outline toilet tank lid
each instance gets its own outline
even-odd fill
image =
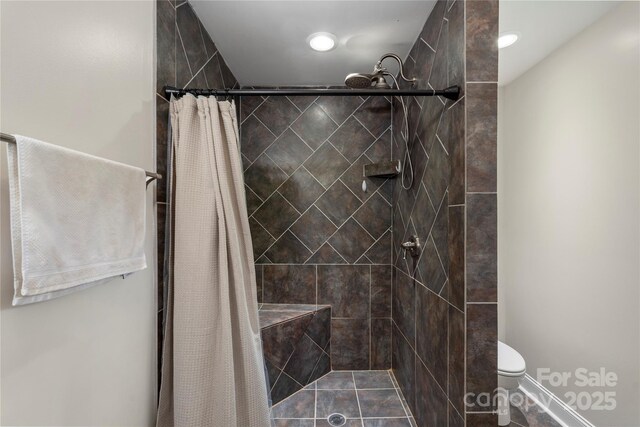
[[[509,373],[523,373],[526,369],[525,359],[514,349],[501,341],[498,341],[498,371]]]

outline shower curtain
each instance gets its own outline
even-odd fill
[[[215,97],[195,97],[189,94],[178,100],[172,99],[170,105],[173,148],[173,164],[171,202],[173,226],[169,284],[162,368],[162,379],[157,420],[157,426],[198,427],[266,427],[270,425],[266,383],[260,334],[251,238],[248,223],[241,161],[238,144],[238,127],[234,102],[217,102]]]

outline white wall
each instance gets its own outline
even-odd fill
[[[601,367],[618,374],[617,403],[616,411],[579,411],[597,426],[640,426],[640,420],[640,173],[640,2],[627,2],[614,9],[502,90],[499,147],[499,280],[502,337],[524,355],[529,373],[535,378],[537,367],[571,372],[580,367],[596,370]],[[568,387],[548,387],[561,399],[568,391],[602,391],[597,389],[575,387],[570,379]]]
[[[154,50],[155,1],[102,2],[64,2],[60,1],[26,2],[1,1],[0,5],[1,23],[1,102],[0,130],[22,134],[154,171]],[[0,425],[78,425],[145,426],[153,424],[156,392],[155,263],[152,188],[148,192],[148,220],[146,253],[149,267],[129,277],[51,301],[27,306],[11,307],[12,279],[5,148],[1,147],[0,265],[1,271],[0,308],[1,378]]]

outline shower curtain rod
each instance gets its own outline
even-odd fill
[[[11,143],[16,143],[16,139],[13,135],[7,134],[0,132],[0,140],[4,142]],[[145,171],[147,177],[152,179],[147,181],[147,185],[152,181],[162,179],[162,175],[160,174],[155,173],[147,171]]]
[[[168,99],[172,95],[178,97],[190,93],[194,95],[215,96],[440,96],[452,100],[457,100],[460,94],[460,86],[452,86],[442,90],[406,89],[300,89],[181,89],[170,86],[164,86],[164,92]]]

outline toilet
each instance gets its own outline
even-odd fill
[[[526,366],[524,358],[515,349],[504,343],[498,340],[498,376],[499,396],[497,400],[498,412],[498,426],[507,426],[511,423],[509,400],[509,391],[517,389],[519,384],[519,380],[523,378],[526,372]]]

